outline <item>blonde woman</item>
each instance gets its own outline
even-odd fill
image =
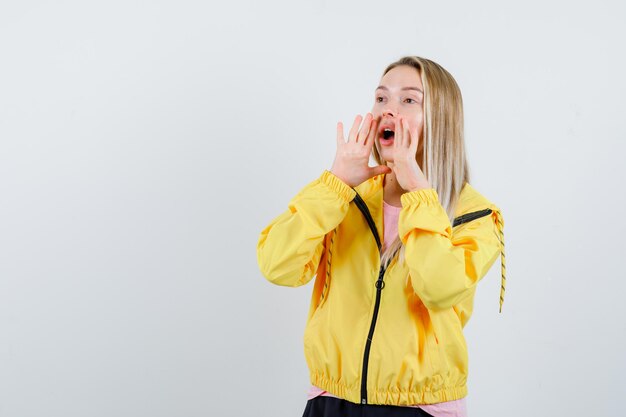
[[[305,285],[316,275],[304,336],[304,349],[312,383],[303,417],[358,416],[420,416],[451,417],[466,416],[468,357],[463,328],[471,316],[476,286],[501,254],[500,312],[505,291],[503,221],[499,208],[471,186],[463,134],[463,112],[461,92],[453,77],[440,65],[423,57],[409,56],[392,63],[384,70],[371,113],[356,117],[346,141],[341,121],[337,126],[337,151],[332,167],[302,189],[290,202],[287,210],[274,219],[260,234],[256,256],[262,274],[273,284],[292,287]],[[368,166],[371,155],[378,166]]]

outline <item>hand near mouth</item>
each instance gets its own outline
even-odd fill
[[[347,143],[344,138],[343,124],[338,121],[337,128],[337,150],[334,162],[330,171],[344,182],[351,187],[355,187],[370,178],[380,174],[391,173],[391,168],[384,165],[380,165],[373,167],[369,167],[369,160],[371,152],[378,130],[379,119],[374,119],[372,113],[368,113],[363,121],[362,115],[357,115],[351,128]],[[359,130],[362,121],[364,122]]]
[[[394,158],[393,159],[394,163],[390,165],[401,188],[408,192],[426,188],[432,188],[418,164],[416,160],[416,156],[419,139],[419,135],[416,128],[410,128],[408,122],[400,116],[396,120],[393,149]]]

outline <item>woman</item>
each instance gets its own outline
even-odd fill
[[[306,284],[316,275],[304,337],[305,353],[312,385],[304,416],[466,416],[468,360],[467,349],[462,330],[472,314],[475,287],[501,253],[502,269],[500,312],[505,289],[503,223],[500,210],[469,184],[469,172],[464,146],[462,97],[456,81],[443,67],[422,57],[405,57],[387,66],[376,91],[372,113],[355,119],[346,142],[342,123],[337,124],[337,152],[331,169],[304,187],[290,202],[287,210],[273,220],[260,234],[257,249],[258,264],[263,275],[273,284],[294,287]],[[370,154],[379,165],[368,167]]]

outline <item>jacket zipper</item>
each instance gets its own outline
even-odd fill
[[[488,208],[476,211],[464,214],[455,218],[452,226],[455,227],[459,225],[476,219],[487,215],[492,213],[492,210]]]
[[[385,284],[384,281],[385,266],[381,265],[379,272],[378,279],[375,283],[377,290],[374,311],[366,343],[363,361],[361,391],[361,404],[367,404],[367,383],[368,363],[371,346],[376,322],[380,305],[381,295],[382,290]],[[380,255],[382,244],[377,229],[366,204],[357,192],[353,201],[362,213],[376,241]]]
[[[378,278],[375,284],[377,289],[374,311],[368,335],[364,354],[362,375],[361,392],[361,404],[367,404],[367,385],[368,363],[371,346],[379,309],[382,292],[385,284],[384,280],[385,268],[381,265]]]

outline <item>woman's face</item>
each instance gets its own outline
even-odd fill
[[[382,78],[380,84],[375,91],[375,101],[372,111],[373,118],[380,118],[377,138],[375,144],[380,155],[383,160],[393,162],[393,135],[389,133],[385,134],[385,129],[395,130],[395,124],[398,116],[402,116],[408,122],[411,129],[419,131],[420,139],[417,152],[419,155],[422,150],[423,111],[424,89],[418,72],[415,68],[405,65],[400,65],[387,72]]]

